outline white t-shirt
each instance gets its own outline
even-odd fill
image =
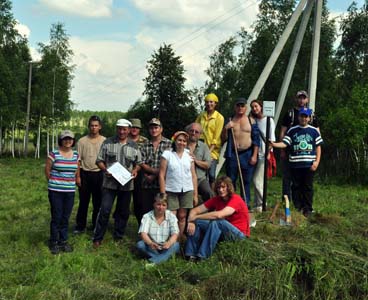
[[[166,183],[166,191],[175,193],[191,191],[194,189],[193,185],[191,169],[192,159],[189,154],[189,150],[185,149],[181,158],[176,153],[171,150],[165,150],[161,157],[167,160]]]
[[[267,118],[268,117],[264,117],[261,119],[255,119],[260,131],[262,132],[264,137],[266,138]],[[269,138],[271,141],[275,141],[275,124],[273,118],[270,118],[270,125],[269,134]],[[262,138],[260,136],[260,145],[259,149],[258,156],[260,159],[264,159],[265,149],[265,144]]]

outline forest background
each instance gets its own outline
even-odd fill
[[[153,117],[158,117],[163,121],[166,137],[191,122],[202,109],[204,95],[209,92],[215,92],[220,98],[218,110],[227,118],[232,114],[233,100],[240,96],[247,98],[291,16],[296,4],[296,0],[283,0],[261,1],[259,15],[251,33],[242,28],[220,45],[210,57],[210,67],[204,71],[208,77],[206,84],[189,90],[185,88],[185,69],[181,59],[171,45],[163,44],[152,55],[146,66],[149,75],[144,80],[145,88],[140,99],[126,112],[76,111],[70,98],[73,74],[72,56],[65,24],[56,23],[51,26],[49,43],[39,43],[40,62],[32,62],[27,39],[21,36],[14,27],[16,23],[11,10],[11,0],[0,0],[0,156],[22,157],[27,156],[43,157],[56,142],[55,136],[60,129],[67,128],[74,130],[78,136],[85,134],[88,117],[93,114],[101,116],[104,122],[103,134],[107,136],[114,134],[114,123],[118,117],[139,117],[144,125]],[[325,144],[320,174],[321,178],[331,178],[351,182],[368,183],[368,121],[365,117],[368,104],[368,3],[359,8],[353,1],[346,14],[340,16],[339,31],[341,35],[337,46],[336,19],[330,19],[325,0],[323,8],[316,103],[316,110]],[[308,82],[313,22],[311,18],[308,26],[285,101],[283,113],[293,105],[296,90],[307,89]],[[263,100],[276,100],[284,75],[298,26],[296,26],[259,96]]]

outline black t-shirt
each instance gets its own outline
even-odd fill
[[[286,114],[284,116],[282,120],[281,126],[287,127],[288,129],[293,126],[295,126],[299,124],[298,116],[299,112],[299,109],[294,108],[289,110],[288,110]],[[315,114],[312,114],[311,119],[310,125],[314,126],[314,127],[318,128],[319,126],[318,120]]]

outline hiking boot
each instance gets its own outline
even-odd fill
[[[60,253],[60,249],[58,244],[56,243],[58,242],[54,242],[49,244],[49,249],[51,253],[51,254],[55,255]]]
[[[59,249],[64,252],[72,252],[73,250],[72,246],[65,241],[66,242],[61,242],[59,245]]]

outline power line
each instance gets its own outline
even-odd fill
[[[228,11],[220,15],[215,17],[211,20],[199,28],[193,31],[182,38],[180,43],[176,44],[175,42],[172,44],[176,46],[176,48],[183,47],[187,45],[207,32],[211,30],[224,23],[235,16],[241,13],[246,9],[257,4],[257,2],[250,0],[251,4],[237,11],[219,22],[215,22],[228,14],[243,5],[242,3],[232,8]],[[136,74],[144,70],[139,62],[139,66],[128,72],[125,76],[131,76]],[[117,74],[116,74],[111,77],[118,77],[122,74],[129,70],[129,67],[127,67],[121,71]],[[199,50],[189,57],[195,56],[196,54],[201,52],[205,49],[212,47],[212,45],[206,47]],[[85,102],[82,100],[87,100],[88,94],[78,99],[80,103]],[[104,85],[100,88],[107,88],[115,84],[113,82]],[[117,91],[121,91],[121,90],[126,88],[128,86],[127,84],[120,87]],[[199,33],[190,39],[191,40],[186,41],[184,40],[197,33]],[[140,61],[145,64],[149,58],[147,59]],[[100,89],[100,94],[103,93]]]

